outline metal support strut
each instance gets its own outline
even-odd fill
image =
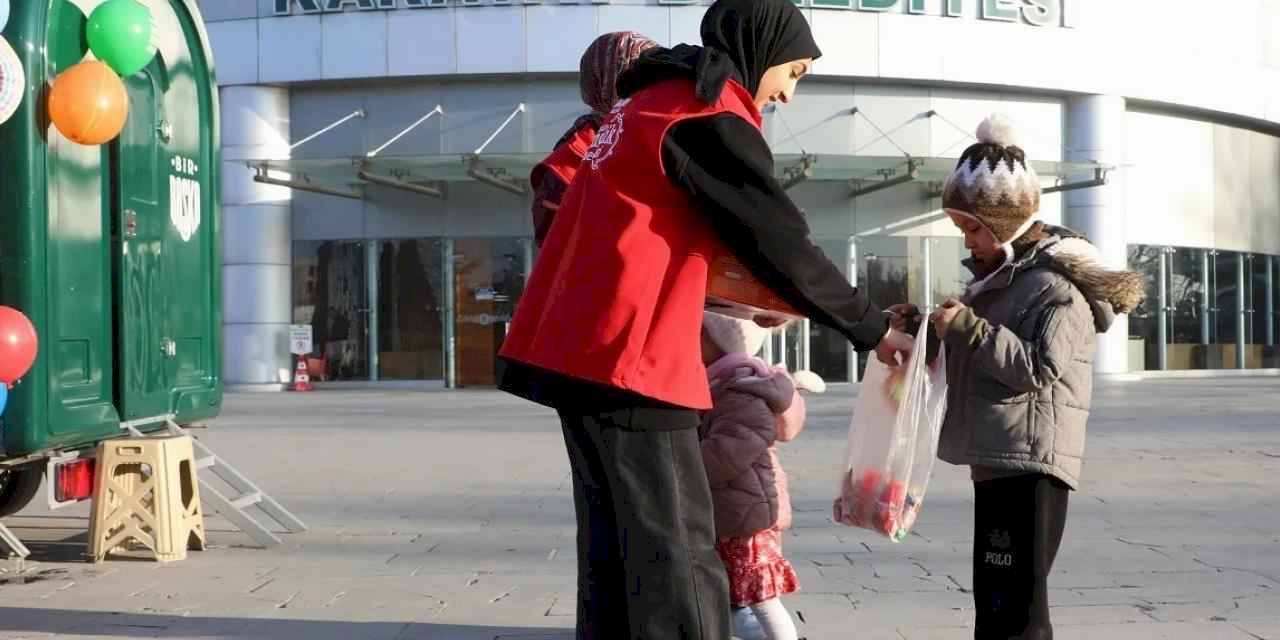
[[[527,106],[521,102],[504,121],[473,153],[466,161],[468,165],[467,175],[477,181],[516,195],[525,195],[526,190],[522,182],[510,176],[502,168],[492,168],[483,166],[480,156],[485,150],[508,125],[514,120],[516,116],[527,111]]]
[[[365,157],[371,158],[375,157],[387,148],[421,125],[434,116],[443,114],[444,110],[442,105],[438,104],[432,110],[404,129],[375,149],[368,152]]]
[[[31,553],[16,536],[2,523],[0,523],[0,550],[10,557],[15,558],[20,567],[22,561],[26,559]]]
[[[397,178],[374,173],[363,167],[357,173],[357,177],[362,180],[373,184],[437,198],[444,198],[444,191],[437,187],[409,182]]]
[[[273,178],[269,176],[267,167],[259,165],[253,167],[257,172],[253,178],[254,182],[276,186],[286,187],[297,190],[358,200],[363,199],[363,193],[356,191],[332,187],[301,180]]]
[[[366,116],[364,109],[356,109],[347,115],[319,130],[290,145],[289,149],[291,151],[321,136],[355,118],[365,118]]]

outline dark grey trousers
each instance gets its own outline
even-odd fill
[[[727,574],[714,548],[714,523],[710,491],[703,464],[696,428],[671,429],[669,424],[647,424],[653,420],[668,421],[672,412],[638,409],[583,415],[562,409],[560,415],[572,472],[578,528],[578,640],[730,640]],[[696,424],[696,418],[681,415],[680,423]]]

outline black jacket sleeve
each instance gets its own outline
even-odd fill
[[[861,352],[874,348],[888,329],[887,318],[863,292],[853,287],[834,264],[809,240],[809,228],[803,216],[774,176],[773,157],[765,139],[752,124],[731,113],[682,121],[670,129],[663,143],[663,161],[667,177],[690,193],[699,209],[708,216],[717,234],[753,274],[811,320],[838,330]]]

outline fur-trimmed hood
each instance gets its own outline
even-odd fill
[[[1077,287],[1091,306],[1097,331],[1103,333],[1109,329],[1117,315],[1132,312],[1145,298],[1145,281],[1142,275],[1134,271],[1113,269],[1102,263],[1098,249],[1081,234],[1064,227],[1039,224],[1028,232],[1028,239],[1034,243],[1010,264],[1000,269],[1008,274],[997,273],[984,288],[969,293],[966,297],[971,297],[983,290],[1008,285],[1021,273],[1033,268],[1049,268],[1063,275]],[[966,264],[974,273],[979,272],[969,259]]]

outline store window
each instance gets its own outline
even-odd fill
[[[850,382],[850,351],[847,339],[834,329],[809,321],[809,368],[829,382]],[[814,239],[815,243],[840,270],[848,278],[849,248],[849,237],[844,237]]]
[[[1264,339],[1264,368],[1280,368],[1280,257],[1272,256],[1267,256],[1266,261],[1269,265],[1266,274],[1267,289],[1264,293],[1264,312],[1268,317],[1266,324],[1266,333]]]
[[[444,378],[444,242],[438,238],[420,238],[379,241],[377,310],[378,324],[378,378],[385,380],[440,380]]]
[[[1276,367],[1276,296],[1276,257],[1272,256],[1203,249],[1136,245],[1129,248],[1129,267],[1144,274],[1147,281],[1147,301],[1130,315],[1130,337],[1135,355],[1140,348],[1143,358],[1131,357],[1131,368],[1157,370],[1256,368]]]
[[[369,352],[368,347],[369,313],[367,280],[366,243],[359,241],[300,241],[294,243],[294,323],[309,324],[313,327],[313,357],[323,362],[324,377],[329,380],[367,380],[369,376]]]
[[[1143,302],[1130,313],[1129,320],[1130,368],[1136,370],[1157,370],[1162,368],[1160,348],[1163,342],[1160,336],[1161,327],[1160,304],[1158,292],[1163,273],[1164,249],[1159,247],[1131,246],[1128,252],[1128,267],[1144,276],[1146,297]]]
[[[455,385],[461,387],[487,387],[496,385],[498,377],[498,355],[525,285],[526,254],[530,239],[511,237],[456,238],[452,240],[453,288],[453,331],[455,350]]]

